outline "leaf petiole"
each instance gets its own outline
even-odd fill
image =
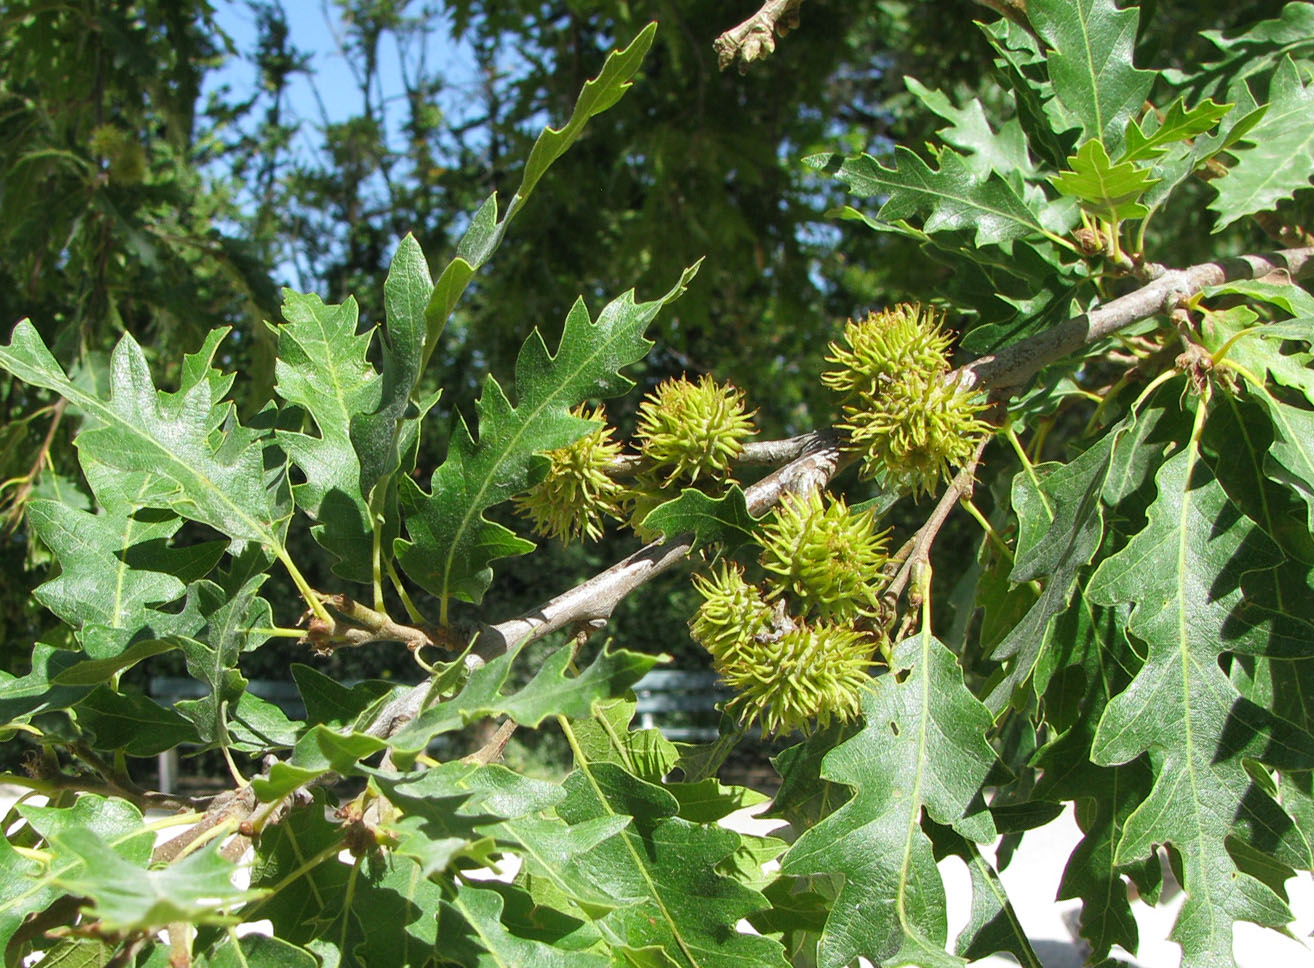
[[[323,604],[317,592],[315,592],[292,560],[286,549],[281,546],[277,546],[272,549],[279,561],[283,564],[303,598],[307,603],[312,614],[331,628],[334,623],[333,619]]]
[[[987,537],[995,546],[1008,562],[1015,561],[1014,553],[1007,543],[990,522],[969,497],[965,496],[959,499],[961,505],[977,522]]]

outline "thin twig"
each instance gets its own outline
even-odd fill
[[[900,566],[882,596],[891,613],[906,586],[915,568],[929,561],[930,548],[941,528],[954,508],[963,496],[970,496],[975,485],[975,474],[986,446],[991,438],[986,435],[978,444],[971,459],[961,468],[940,498],[931,514],[910,540],[911,546],[907,550]]]
[[[723,70],[736,61],[740,61],[740,72],[744,71],[751,62],[775,51],[775,33],[784,36],[799,23],[799,8],[803,0],[767,0],[759,10],[751,17],[717,37],[713,43],[718,59],[719,69]]]
[[[809,432],[797,436],[781,439],[744,442],[742,451],[732,462],[737,466],[751,465],[760,466],[780,466],[798,458],[816,442],[816,432]],[[635,475],[643,468],[645,461],[641,455],[627,454],[613,459],[607,466],[607,473],[614,477],[626,477]]]
[[[478,750],[462,758],[463,763],[478,765],[487,765],[501,758],[508,743],[517,726],[515,721],[508,718],[501,723],[492,737],[485,745]]]
[[[240,822],[247,819],[257,805],[253,788],[248,784],[238,789],[225,791],[214,798],[202,819],[178,835],[158,845],[152,853],[152,863],[171,863],[179,857],[191,843],[211,829],[231,819]]]
[[[66,398],[60,397],[51,407],[51,418],[49,426],[26,476],[10,500],[11,507],[4,525],[3,532],[8,533],[15,531],[22,518],[24,506],[46,460],[56,432],[60,424],[68,402]]]

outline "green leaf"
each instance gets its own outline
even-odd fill
[[[1092,140],[1083,144],[1076,155],[1068,156],[1069,169],[1051,178],[1051,183],[1063,194],[1077,199],[1083,209],[1096,217],[1110,221],[1118,221],[1145,217],[1149,210],[1138,200],[1156,182],[1148,171],[1127,161],[1112,164],[1102,143]]]
[[[325,305],[318,296],[301,294],[285,288],[282,312],[285,322],[277,327],[276,392],[287,402],[304,408],[319,434],[288,430],[278,431],[278,439],[291,460],[304,473],[305,481],[292,487],[293,501],[318,523],[310,530],[315,540],[333,556],[334,572],[343,577],[368,583],[372,574],[372,523],[361,484],[361,466],[351,439],[352,419],[374,412],[381,399],[380,377],[366,357],[375,331],[357,334],[358,312],[355,300],[349,297],[343,304]]]
[[[74,704],[90,691],[90,685],[70,685],[56,682],[62,675],[79,664],[83,657],[80,653],[54,647],[46,643],[36,642],[32,650],[30,671],[20,678],[0,671],[0,724],[23,721],[32,715],[48,710],[66,708]]]
[[[771,798],[766,795],[749,787],[723,784],[713,776],[696,782],[675,782],[663,784],[666,791],[676,798],[679,804],[678,815],[684,819],[697,823],[714,823],[736,811],[762,803]]]
[[[679,803],[662,788],[643,782],[613,764],[580,762],[564,784],[568,796],[555,810],[565,822],[576,825],[606,817],[633,817],[619,833],[571,859],[566,866],[568,876],[584,878],[615,898],[632,901],[600,918],[596,925],[610,944],[627,948],[659,947],[671,963],[688,968],[754,965],[785,965],[781,944],[763,937],[739,933],[732,927],[742,918],[767,905],[761,894],[717,872],[717,867],[739,844],[739,835],[718,827],[693,824],[675,816]]]
[[[515,936],[502,922],[503,900],[500,894],[493,890],[475,888],[466,883],[459,883],[453,896],[444,898],[439,930],[444,940],[444,957],[467,968],[501,968],[505,966],[522,966],[528,968],[606,968],[612,963],[604,954],[563,950],[538,940]],[[465,930],[451,922],[453,915],[462,923]]]
[[[353,774],[359,761],[376,753],[388,745],[384,740],[362,733],[341,734],[321,724],[313,727],[298,739],[289,758],[273,764],[266,777],[257,777],[252,780],[252,787],[260,801],[271,802],[284,796],[299,787],[331,772],[346,776]]]
[[[854,733],[854,727],[836,723],[816,732],[802,743],[784,750],[771,760],[781,779],[781,784],[770,808],[762,817],[784,819],[797,830],[807,830],[851,799],[851,792],[846,786],[824,779],[822,773],[824,757],[831,749],[847,739]]]
[[[1225,844],[1230,837],[1264,851],[1288,866],[1309,867],[1310,849],[1282,808],[1254,784],[1241,759],[1250,756],[1280,768],[1309,768],[1314,761],[1314,737],[1241,697],[1218,666],[1221,650],[1260,655],[1270,649],[1266,627],[1238,617],[1242,576],[1273,567],[1274,550],[1253,523],[1238,515],[1192,444],[1164,463],[1156,475],[1157,494],[1146,525],[1122,550],[1102,563],[1087,588],[1096,604],[1135,603],[1127,628],[1150,647],[1146,662],[1129,686],[1110,701],[1101,718],[1092,748],[1092,761],[1100,765],[1123,764],[1148,751],[1154,771],[1154,785],[1147,800],[1130,816],[1112,859],[1118,865],[1149,855],[1154,844],[1173,843],[1182,858],[1182,883],[1188,896],[1171,936],[1183,946],[1185,965],[1232,965],[1232,924],[1239,919],[1278,927],[1291,918],[1283,900],[1236,865]]]
[[[159,870],[147,870],[124,859],[91,830],[66,830],[51,839],[61,856],[79,858],[83,865],[55,880],[60,886],[71,893],[91,899],[93,906],[87,916],[96,918],[106,931],[150,930],[180,921],[196,923],[232,923],[235,919],[224,912],[229,908],[258,896],[261,892],[236,889],[232,884],[233,865],[219,854],[217,842]]]
[[[317,968],[319,961],[308,951],[279,939],[256,934],[249,934],[241,937],[233,935],[216,947],[209,957],[197,963],[202,968]]]
[[[874,679],[864,701],[862,730],[825,755],[821,777],[853,788],[853,798],[801,836],[782,861],[782,873],[796,875],[838,874],[844,879],[819,945],[818,964],[824,968],[840,968],[862,955],[877,964],[962,965],[961,959],[948,955],[944,890],[928,839],[920,824],[923,812],[977,844],[990,842],[997,835],[980,787],[995,757],[984,737],[992,722],[989,712],[966,688],[956,659],[928,630],[897,645],[890,673]]]
[[[1172,144],[1204,134],[1232,110],[1233,104],[1218,104],[1211,100],[1205,100],[1188,111],[1185,107],[1185,99],[1179,97],[1169,108],[1161,121],[1155,112],[1148,112],[1138,125],[1133,119],[1128,122],[1124,147],[1118,159],[1119,163],[1157,160]]]
[[[394,776],[375,770],[368,771],[385,795],[404,815],[385,828],[397,838],[395,850],[416,860],[425,876],[440,874],[461,857],[491,866],[492,838],[502,827],[504,822],[549,809],[564,797],[559,787],[523,777],[499,765],[480,765],[457,762],[445,764],[413,775]]]
[[[942,91],[930,89],[914,78],[905,76],[904,83],[925,107],[950,123],[948,127],[938,129],[937,134],[948,144],[968,154],[968,165],[982,177],[992,170],[1006,179],[1012,178],[1015,182],[1036,172],[1036,166],[1029,156],[1025,135],[1016,118],[1004,122],[995,133],[979,99],[974,98],[963,108],[956,107]]]
[[[582,134],[587,121],[615,104],[628,89],[652,42],[657,26],[655,22],[645,27],[628,46],[609,54],[599,75],[586,82],[566,123],[559,130],[547,126],[536,140],[522,174],[522,181],[503,218],[498,222],[496,196],[490,196],[477,212],[459,246],[457,255],[444,270],[434,288],[426,309],[427,331],[420,370],[427,365],[448,318],[476,270],[488,259],[499,244],[511,219],[516,215],[548,169]]]
[[[245,752],[261,754],[277,749],[291,748],[297,741],[302,732],[302,724],[289,718],[278,705],[244,691],[229,711],[230,715],[228,726],[230,745],[234,748]]]
[[[584,918],[598,918],[627,902],[612,895],[568,864],[571,858],[583,854],[616,835],[628,825],[630,818],[621,816],[604,816],[571,825],[556,817],[529,816],[505,821],[496,828],[498,839],[515,845],[523,861],[520,877],[538,903],[566,911],[577,911]]]
[[[651,511],[643,520],[644,527],[672,536],[690,532],[694,537],[693,548],[701,548],[716,544],[724,554],[732,555],[740,548],[755,541],[758,521],[749,512],[744,494],[739,485],[731,485],[723,496],[712,497],[694,488],[685,488],[677,498],[667,501]]]
[[[169,486],[168,497],[157,499],[154,489],[150,495],[152,505],[163,504],[185,518],[204,523],[233,538],[258,542],[284,557],[283,536],[289,512],[283,467],[266,463],[265,442],[232,419],[232,405],[217,398],[216,391],[229,380],[210,368],[195,384],[172,394],[155,389],[143,351],[130,334],[125,334],[114,349],[110,366],[110,395],[107,401],[70,382],[29,321],[23,320],[15,327],[9,346],[0,347],[0,365],[27,383],[59,393],[101,425],[82,432],[76,440],[80,455],[121,470],[146,474]],[[210,431],[225,427],[216,446]]]
[[[1079,593],[1067,611],[1055,621],[1054,647],[1047,663],[1053,668],[1043,698],[1050,720],[1061,733],[1033,758],[1043,773],[1032,794],[1044,800],[1077,800],[1083,836],[1066,865],[1058,897],[1082,899],[1081,934],[1092,946],[1092,960],[1104,959],[1114,943],[1131,952],[1137,949],[1139,934],[1123,878],[1129,875],[1140,885],[1159,872],[1158,855],[1115,864],[1114,855],[1129,817],[1145,799],[1151,788],[1150,764],[1143,757],[1121,766],[1100,766],[1091,762],[1091,748],[1100,719],[1111,697],[1124,689],[1142,665],[1126,636],[1127,607],[1101,608]]]
[[[149,639],[136,642],[118,655],[111,658],[99,660],[86,660],[78,662],[56,676],[55,684],[73,686],[79,685],[93,686],[108,682],[117,674],[148,658],[177,649],[176,644],[165,640]]]
[[[1205,298],[1223,295],[1237,295],[1278,306],[1290,315],[1300,317],[1314,316],[1314,296],[1298,285],[1290,282],[1266,282],[1258,280],[1235,280],[1220,285],[1207,287],[1200,291]],[[1307,342],[1314,337],[1309,329],[1305,329],[1305,338]],[[1294,335],[1285,338],[1300,338]]]
[[[1137,8],[1118,9],[1112,0],[1033,0],[1027,7],[1027,17],[1041,39],[1051,48],[1045,62],[1056,97],[1073,121],[1082,128],[1083,139],[1099,140],[1110,155],[1118,153],[1128,120],[1141,108],[1155,78],[1155,72],[1138,69],[1132,65],[1139,15]]]
[[[1268,393],[1257,394],[1268,412],[1274,428],[1274,439],[1265,464],[1266,473],[1274,480],[1287,486],[1306,503],[1308,528],[1314,534],[1314,412],[1287,404]]]
[[[1314,355],[1309,352],[1284,352],[1283,341],[1303,340],[1307,343],[1314,339],[1314,316],[1279,323],[1257,324],[1256,313],[1243,305],[1224,312],[1209,313],[1202,326],[1203,344],[1206,348],[1248,371],[1261,381],[1271,379],[1277,383],[1297,390],[1314,406]],[[1257,395],[1263,397],[1269,392],[1256,387]]]
[[[200,699],[182,701],[176,704],[178,711],[194,723],[204,744],[232,745],[227,721],[242,699],[248,681],[237,669],[240,653],[259,647],[268,637],[252,630],[273,625],[271,605],[257,594],[267,575],[264,570],[269,561],[260,549],[252,547],[234,560],[227,570],[219,573],[217,582],[199,581],[189,589],[189,605],[204,618],[204,623],[194,636],[180,635],[171,639],[183,653],[189,675],[210,687],[210,695]]]
[[[1236,220],[1250,214],[1273,209],[1279,201],[1292,198],[1297,190],[1309,188],[1314,174],[1314,87],[1306,86],[1295,63],[1288,54],[1280,62],[1270,84],[1268,108],[1262,119],[1245,137],[1250,147],[1232,149],[1238,160],[1223,177],[1211,182],[1219,194],[1208,206],[1218,214],[1213,231],[1218,232]]]
[[[870,155],[859,155],[835,164],[833,155],[815,155],[804,159],[805,164],[832,174],[858,196],[888,196],[875,217],[887,223],[914,216],[922,216],[926,234],[965,229],[974,229],[975,246],[996,244],[1008,251],[1013,240],[1054,234],[1011,184],[992,171],[983,175],[973,171],[963,155],[947,150],[940,153],[940,170],[932,169],[912,151],[899,145],[895,151],[895,167],[887,168]]]
[[[42,881],[43,865],[18,854],[5,837],[0,837],[0,952],[4,949],[27,916],[44,910],[62,894],[48,881]]]
[[[561,647],[544,661],[530,681],[518,691],[508,694],[501,693],[518,652],[508,653],[473,671],[459,694],[426,709],[387,741],[399,762],[404,762],[426,746],[434,736],[460,727],[482,716],[506,715],[525,727],[537,727],[546,717],[561,715],[578,719],[592,715],[595,705],[625,692],[664,657],[605,648],[591,664],[576,676],[566,676],[573,657],[573,649]]]
[[[1284,4],[1276,18],[1255,22],[1235,37],[1228,38],[1219,30],[1203,30],[1199,35],[1214,45],[1223,56],[1202,66],[1193,63],[1187,71],[1171,69],[1163,71],[1164,78],[1190,100],[1221,94],[1229,88],[1244,87],[1248,78],[1271,72],[1281,59],[1289,55],[1307,57],[1314,49],[1314,9],[1304,2],[1289,2]]]
[[[266,890],[266,896],[242,912],[245,919],[270,919],[276,936],[292,944],[304,945],[321,936],[332,936],[329,930],[349,900],[346,888],[352,868],[337,859],[343,846],[341,827],[326,818],[327,792],[322,789],[312,791],[313,802],[293,809],[277,824],[270,825],[255,842],[250,884],[252,888]],[[403,857],[397,863],[413,866]]]
[[[401,466],[400,440],[404,421],[415,419],[407,415],[411,395],[419,379],[426,332],[425,309],[434,288],[423,252],[414,237],[408,232],[394,254],[384,286],[386,325],[382,331],[382,385],[377,409],[370,413],[353,415],[350,424],[350,436],[360,461],[360,491],[368,499],[379,482],[393,475]]]
[[[547,462],[541,454],[571,443],[595,425],[570,413],[571,408],[591,397],[610,397],[625,392],[634,384],[619,374],[620,369],[643,358],[652,344],[642,335],[659,311],[682,294],[698,266],[687,269],[673,288],[657,300],[636,304],[632,290],[606,306],[595,323],[580,299],[568,314],[556,356],[550,355],[537,329],[523,344],[516,365],[517,405],[513,407],[498,382],[489,376],[478,404],[478,441],[474,439],[464,419],[456,420],[446,459],[433,475],[429,494],[403,478],[401,496],[409,539],[396,541],[397,556],[408,575],[441,600],[441,621],[446,622],[451,598],[478,603],[492,579],[492,560],[528,552],[534,545],[484,517],[485,510],[529,488]]]
[[[1075,131],[1066,136],[1073,124],[1054,95],[1054,88],[1045,72],[1045,60],[1036,37],[1029,29],[1002,17],[990,23],[977,22],[996,54],[994,65],[1003,85],[1012,95],[1019,122],[1025,132],[1030,149],[1056,169],[1061,165],[1075,139]]]
[[[1009,899],[996,870],[973,843],[952,830],[931,821],[927,824],[928,834],[933,841],[937,861],[950,854],[960,856],[967,867],[971,881],[972,899],[968,922],[956,938],[954,948],[958,955],[970,961],[976,961],[996,952],[1004,951],[1014,954],[1021,965],[1035,965],[1040,963]]]
[[[1012,505],[1019,529],[1015,563],[1009,579],[1016,584],[1046,578],[1041,594],[992,653],[994,660],[1013,659],[1005,676],[997,682],[984,701],[997,714],[1009,703],[1018,687],[1028,681],[1045,649],[1053,645],[1048,632],[1052,618],[1068,607],[1080,570],[1090,562],[1102,538],[1103,524],[1100,500],[1115,444],[1126,426],[1109,430],[1101,440],[1067,465],[1046,464],[1035,467],[1038,489],[1026,472],[1019,472],[1013,479]],[[1044,683],[1036,683],[1038,691],[1044,690]]]
[[[41,807],[26,803],[18,805],[18,813],[36,833],[48,840],[70,834],[86,834],[110,845],[114,854],[130,865],[143,865],[150,859],[155,834],[144,827],[141,812],[125,801],[84,793],[69,807]],[[85,862],[77,856],[58,851],[47,866],[25,858],[14,851],[7,838],[0,838],[0,894],[0,951],[4,948],[26,915],[41,911],[65,893],[55,885],[56,878],[77,873]],[[19,839],[11,830],[8,837]]]
[[[46,968],[105,968],[110,962],[113,956],[113,946],[102,941],[82,939],[63,939],[43,952],[40,963]],[[153,968],[153,966],[139,963],[140,968]]]
[[[322,724],[334,728],[362,728],[367,725],[368,713],[379,706],[381,700],[395,691],[395,685],[379,680],[365,681],[349,687],[307,665],[294,662],[290,667],[292,678],[296,683],[306,710],[306,721],[311,724]]]
[[[1285,567],[1268,575],[1271,594],[1262,593],[1254,579],[1247,583],[1246,590],[1252,604],[1263,604],[1281,613],[1295,613],[1301,610],[1291,608],[1292,601],[1303,599],[1303,591],[1296,591],[1285,600],[1284,578],[1292,579],[1292,584],[1299,588],[1301,567],[1295,564],[1314,562],[1314,536],[1307,524],[1307,515],[1298,495],[1269,476],[1269,454],[1273,440],[1273,426],[1263,406],[1253,400],[1223,394],[1211,412],[1202,437],[1202,450],[1228,496],[1238,508],[1276,542],[1288,560]],[[1314,637],[1314,626],[1309,634]]]
[[[187,719],[144,696],[120,693],[101,685],[73,707],[80,726],[91,731],[94,737],[93,748],[103,750],[121,750],[130,756],[153,756],[184,743],[196,743],[198,738],[195,728]]]
[[[661,783],[677,764],[680,757],[680,750],[656,728],[641,729],[631,726],[636,710],[636,701],[617,699],[596,705],[593,716],[572,723],[577,742],[589,762],[610,762],[621,766],[633,775],[652,783]]]
[[[175,601],[187,591],[187,583],[207,574],[223,553],[224,542],[211,542],[192,548],[174,548],[167,544],[183,523],[171,513],[143,509],[128,502],[94,515],[54,501],[36,499],[28,504],[27,517],[36,535],[51,549],[62,567],[59,576],[39,586],[33,594],[45,606],[75,629],[95,625],[117,633],[89,636],[83,644],[92,659],[115,659],[127,646],[132,637],[152,629],[162,634],[172,630],[173,618],[150,607]]]

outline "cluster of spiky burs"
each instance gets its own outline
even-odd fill
[[[888,485],[908,487],[913,493],[931,492],[952,475],[952,468],[968,461],[979,438],[990,429],[979,417],[986,404],[946,377],[952,368],[948,355],[951,342],[933,308],[904,303],[846,324],[842,343],[831,342],[827,360],[837,367],[821,375],[823,384],[841,395],[842,419],[837,426],[848,434],[848,448],[860,456],[860,474],[866,478],[877,477]]]
[[[678,495],[678,487],[695,484],[717,490],[734,481],[730,468],[743,449],[744,440],[756,433],[740,391],[729,384],[720,385],[704,375],[696,384],[685,378],[666,380],[640,403],[636,432],[642,462],[631,487],[616,481],[623,446],[614,440],[601,405],[588,412],[583,404],[571,411],[574,416],[597,423],[597,429],[571,444],[545,454],[550,464],[544,479],[514,501],[517,510],[529,518],[536,533],[568,542],[576,538],[600,539],[605,519],[628,520],[644,541],[659,536],[641,526],[650,510]]]
[[[692,636],[711,652],[716,670],[735,694],[726,706],[747,728],[758,722],[764,734],[826,726],[834,719],[845,723],[857,717],[869,670],[885,640],[879,595],[886,582],[885,534],[875,532],[872,512],[854,512],[840,499],[828,500],[815,491],[805,496],[787,495],[762,533],[760,561],[766,576],[763,588],[746,581],[739,566],[723,562],[712,576],[695,576],[694,582],[704,601],[691,622]]]
[[[611,476],[614,463],[621,453],[622,446],[611,438],[612,429],[606,425],[604,410],[600,405],[590,412],[582,404],[571,411],[573,415],[598,423],[598,428],[571,444],[548,453],[549,468],[543,480],[514,501],[515,508],[530,519],[537,534],[567,542],[583,536],[595,541],[602,537],[604,518],[625,519],[622,504],[625,488]]]
[[[677,495],[677,488],[700,483],[716,490],[733,481],[732,465],[742,452],[745,440],[756,433],[741,391],[729,384],[719,384],[705,374],[695,383],[684,377],[663,382],[640,403],[635,434],[645,463],[627,497],[631,508],[631,524],[644,541],[657,536],[641,526],[644,519],[653,508]]]

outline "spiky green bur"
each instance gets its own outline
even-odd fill
[[[844,346],[832,341],[826,359],[839,367],[822,375],[822,383],[847,398],[862,395],[875,396],[886,386],[901,379],[908,372],[947,372],[950,367],[948,353],[953,339],[940,328],[944,317],[936,317],[934,308],[923,309],[917,304],[899,304],[880,312],[871,312],[861,321],[850,320],[845,324]]]
[[[684,378],[666,380],[640,404],[636,432],[643,455],[663,477],[660,485],[665,488],[680,479],[694,484],[702,476],[728,481],[732,463],[742,451],[744,440],[756,433],[741,392],[730,384],[720,385],[704,374],[696,384]]]
[[[772,626],[772,612],[757,588],[745,582],[738,566],[724,564],[712,577],[695,576],[695,586],[705,600],[691,622],[692,636],[712,653],[715,669],[735,695],[725,706],[746,728],[760,722],[763,735],[822,727],[834,720],[846,722],[859,715],[861,691],[867,680],[877,642],[871,635],[845,626],[792,624],[780,632]]]
[[[788,592],[798,602],[802,615],[815,615],[825,621],[846,622],[860,615],[876,615],[879,593],[886,581],[881,571],[887,562],[886,532],[876,533],[873,511],[854,513],[841,498],[826,499],[816,490],[804,496],[787,494],[778,505],[773,519],[764,526],[760,539],[762,551],[760,560],[774,587],[768,599]]]
[[[516,510],[530,519],[537,534],[567,542],[583,536],[596,542],[602,535],[605,517],[624,520],[621,501],[626,489],[608,475],[609,469],[622,450],[622,446],[611,438],[612,429],[606,425],[605,414],[600,405],[589,414],[583,404],[571,411],[573,415],[599,423],[598,429],[571,444],[547,453],[551,465],[544,479],[514,501]]]
[[[844,419],[837,425],[849,434],[849,449],[861,455],[860,476],[871,479],[884,470],[890,481],[906,485],[914,494],[935,492],[941,481],[951,480],[955,468],[969,460],[980,438],[992,428],[978,417],[986,404],[957,385],[946,383],[941,375],[909,374],[879,397],[844,407]]]
[[[952,476],[953,468],[968,461],[980,437],[991,429],[979,416],[986,403],[946,377],[952,367],[947,353],[951,340],[933,309],[905,303],[845,326],[844,347],[832,341],[827,359],[838,367],[823,374],[822,383],[842,395],[842,419],[837,426],[849,435],[847,449],[861,456],[860,473],[865,479],[880,476],[889,482],[909,487],[914,493],[931,492]]]
[[[693,575],[693,584],[704,600],[690,624],[692,637],[710,652],[718,669],[743,659],[744,645],[753,643],[755,638],[769,628],[771,613],[758,588],[745,582],[740,567],[722,562],[720,570],[711,576]]]

